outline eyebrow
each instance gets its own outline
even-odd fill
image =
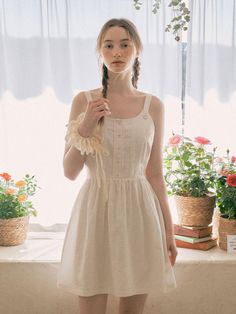
[[[123,39],[119,40],[122,42],[123,41],[131,41],[131,40],[127,38],[128,39]],[[113,42],[113,40],[112,40],[106,39],[108,40],[104,40],[104,42]]]

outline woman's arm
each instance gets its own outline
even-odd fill
[[[82,155],[78,149],[73,146],[68,146],[66,143],[64,152],[63,161],[64,174],[67,178],[71,180],[75,180],[83,168],[85,160],[86,160],[86,154]],[[76,119],[79,114],[85,110],[86,106],[86,98],[84,92],[80,92],[79,94],[74,97],[69,118],[69,122]]]
[[[172,265],[174,265],[177,254],[176,246],[175,245],[174,232],[172,219],[168,201],[166,187],[163,174],[163,145],[164,123],[164,105],[157,97],[153,96],[150,111],[152,117],[155,125],[155,132],[153,144],[152,149],[148,163],[146,169],[146,178],[150,183],[158,198],[163,215],[164,220],[165,224],[167,245],[168,250],[171,254],[170,258]]]
[[[154,190],[157,195],[164,217],[166,230],[167,234],[173,235],[173,225],[169,207],[167,195],[166,188],[163,175],[163,158],[162,154],[163,144],[164,122],[164,105],[157,97],[153,96],[152,98],[151,111],[150,113],[153,119],[155,126],[155,132],[153,144],[151,153],[146,170],[146,177],[152,186]]]

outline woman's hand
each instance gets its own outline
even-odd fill
[[[109,100],[104,98],[99,98],[99,99],[91,101],[88,103],[86,109],[83,121],[79,124],[78,131],[81,136],[87,137],[91,136],[97,124],[101,117],[111,114],[110,110],[108,106]]]
[[[170,261],[172,266],[174,266],[178,252],[176,247],[174,235],[168,235],[167,233],[166,237],[167,249],[169,256]]]

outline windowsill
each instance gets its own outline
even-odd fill
[[[7,247],[0,247],[0,263],[60,263],[63,244],[64,240],[65,232],[29,232],[26,241],[22,245]],[[228,253],[217,246],[206,251],[188,249],[182,248],[178,248],[178,254],[176,264],[195,264],[214,263],[218,264],[223,263],[232,264],[236,264],[236,253]]]

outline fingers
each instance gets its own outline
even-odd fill
[[[102,113],[102,115],[107,114],[111,114],[108,104],[109,104],[109,100],[104,98],[100,98],[100,99],[95,100],[89,103],[90,107],[94,112],[98,113]]]
[[[108,105],[109,104],[109,100],[105,98],[98,98],[100,99],[96,99],[88,103],[92,106],[96,106],[95,107],[102,104],[106,103]]]

